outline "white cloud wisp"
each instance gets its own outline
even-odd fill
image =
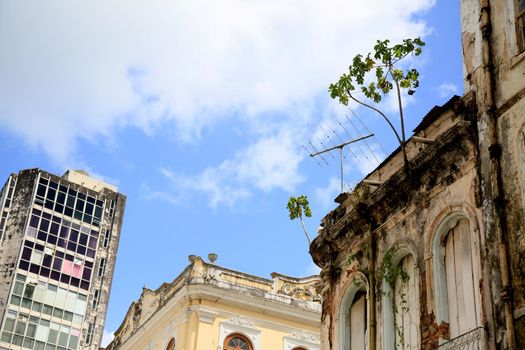
[[[14,2],[2,2],[0,10],[0,127],[21,139],[32,148],[42,150],[56,163],[63,166],[75,163],[79,139],[98,144],[100,140],[115,141],[115,132],[124,127],[137,127],[149,135],[166,126],[173,130],[180,141],[199,141],[203,127],[210,129],[232,121],[238,122],[247,130],[252,141],[228,158],[195,174],[186,174],[179,170],[169,170],[172,192],[151,191],[150,194],[174,202],[195,193],[206,194],[212,207],[222,204],[231,205],[240,199],[248,198],[254,190],[269,191],[278,188],[289,192],[304,180],[297,170],[304,155],[298,146],[315,113],[330,110],[326,90],[329,82],[335,81],[356,53],[369,51],[377,38],[399,39],[423,35],[427,29],[424,22],[414,19],[413,15],[430,8],[435,0],[402,0],[391,2],[376,0],[227,0],[219,2],[208,0],[183,1],[139,0],[118,0],[82,2],[51,0],[44,3],[22,0]]]
[[[65,162],[73,155],[79,139],[110,138],[115,129],[123,125],[132,125],[152,133],[160,123],[174,122],[179,137],[185,141],[199,136],[201,128],[231,117],[233,111],[240,111],[246,118],[254,118],[271,111],[285,111],[295,104],[310,100],[326,90],[327,83],[335,79],[354,54],[370,47],[377,38],[389,37],[394,40],[425,33],[424,23],[412,19],[412,15],[433,5],[433,0],[405,0],[390,2],[375,0],[344,1],[340,0],[256,0],[196,1],[122,0],[75,2],[56,0],[41,2],[21,0],[14,2],[3,2],[0,9],[0,125],[21,138],[29,145],[43,150],[56,161]]]

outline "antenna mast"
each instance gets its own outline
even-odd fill
[[[343,148],[348,145],[368,138],[374,136],[374,134],[370,134],[365,136],[354,139],[347,142],[342,143],[326,149],[313,153],[310,154],[310,157],[314,158],[314,157],[331,151],[337,149],[339,149],[340,157],[340,166],[341,188],[341,192],[342,194],[344,190],[344,186],[343,163]]]

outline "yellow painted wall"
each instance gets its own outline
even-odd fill
[[[208,310],[212,310],[224,315],[239,315],[253,322],[256,329],[260,331],[259,337],[261,350],[277,350],[284,349],[284,337],[290,336],[290,332],[277,329],[264,323],[276,324],[281,327],[306,331],[319,335],[319,328],[299,322],[248,310],[214,301],[203,300],[198,302],[182,303],[160,317],[154,317],[147,322],[129,339],[121,345],[120,349],[153,350],[164,350],[172,336],[176,339],[176,350],[214,350],[223,345],[219,343],[221,322],[228,322],[231,317],[219,316],[215,317],[212,324],[199,319],[199,314],[198,310],[191,311],[192,307],[203,307]],[[169,326],[180,319],[180,322],[172,327],[170,332]]]

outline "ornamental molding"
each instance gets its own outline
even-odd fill
[[[319,335],[314,333],[301,330],[295,332],[293,332],[291,336],[291,337],[295,339],[304,341],[317,344],[320,344],[320,337]]]
[[[297,347],[300,347],[309,350],[320,350],[320,338],[319,334],[314,334],[316,333],[309,332],[302,330],[297,330],[288,336],[284,337],[284,350],[291,350]]]
[[[254,322],[243,317],[239,315],[236,315],[228,320],[220,323],[219,341],[217,350],[222,350],[226,337],[232,334],[236,333],[241,334],[245,336],[249,339],[252,344],[254,350],[260,350],[260,335],[261,331],[255,328]]]
[[[248,328],[255,328],[254,322],[251,321],[242,316],[238,315],[236,315],[227,321],[231,324]]]

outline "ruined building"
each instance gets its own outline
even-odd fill
[[[39,350],[98,349],[100,345],[126,198],[113,186],[90,177],[83,171],[68,171],[61,177],[36,169],[29,169],[10,176],[0,194],[0,318],[1,322],[0,339],[0,349],[32,349]]]
[[[121,325],[115,333],[115,337],[105,350],[207,350],[211,349],[224,350],[259,350],[263,349],[280,350],[319,350],[320,302],[317,290],[320,280],[319,276],[295,278],[273,273],[271,280],[224,268],[215,264],[216,255],[210,254],[210,262],[206,262],[198,256],[189,255],[190,263],[183,272],[170,283],[164,283],[154,291],[144,287],[140,299],[132,303]]]
[[[319,235],[310,246],[313,259],[323,270],[321,350],[379,349],[525,349],[525,57],[525,0],[461,0],[461,11],[465,93],[463,97],[454,97],[443,106],[434,108],[424,117],[407,144],[410,174],[404,173],[402,154],[398,148],[350,193],[342,193],[337,198],[338,207],[325,217]]]

